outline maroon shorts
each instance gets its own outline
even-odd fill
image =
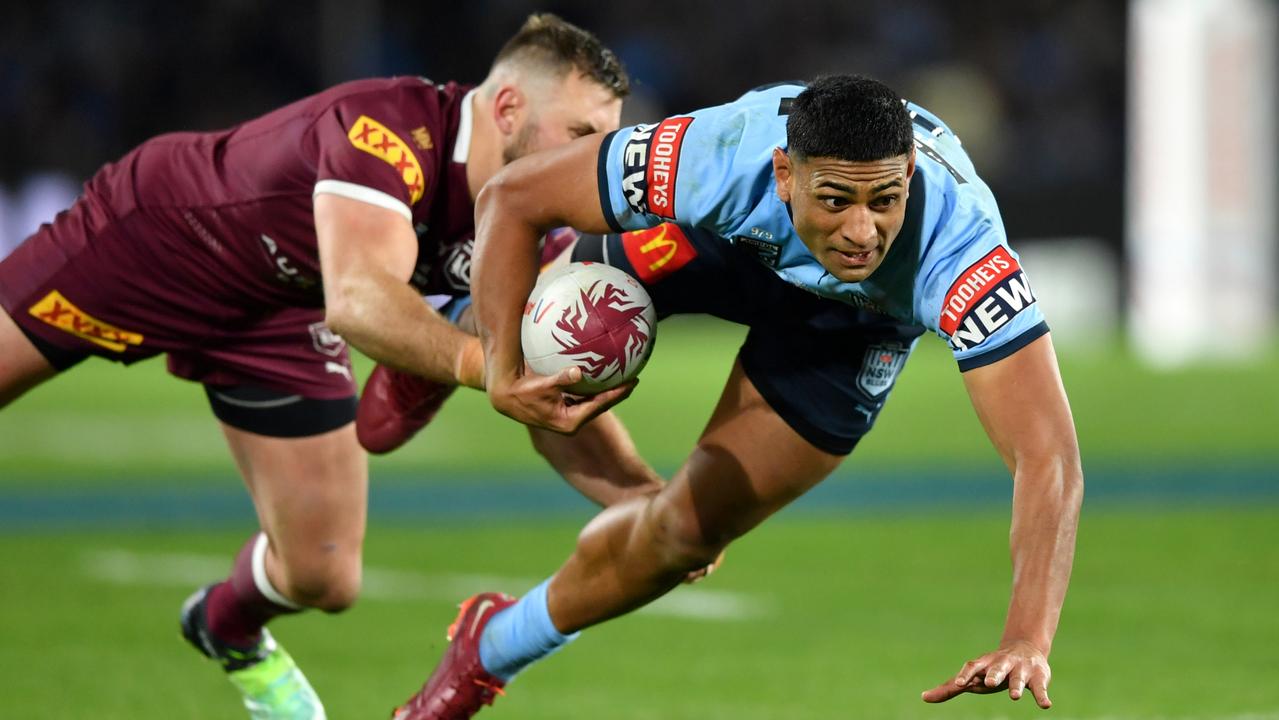
[[[163,223],[136,210],[121,217],[107,217],[88,193],[51,223],[43,226],[0,263],[0,305],[57,367],[89,354],[128,364],[166,352],[169,371],[176,376],[214,386],[250,385],[316,399],[347,398],[357,393],[345,342],[325,327],[323,310],[219,292],[207,258],[176,233],[166,232]]]

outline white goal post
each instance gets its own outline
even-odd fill
[[[1126,236],[1129,278],[1128,324],[1130,336],[1138,355],[1155,366],[1174,367],[1198,361],[1246,360],[1263,352],[1274,339],[1279,262],[1276,215],[1279,200],[1276,104],[1279,60],[1276,48],[1279,14],[1275,0],[1132,0],[1130,7],[1127,212]]]

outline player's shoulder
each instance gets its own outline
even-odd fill
[[[777,115],[787,115],[792,100],[807,88],[807,83],[795,80],[785,80],[766,84],[755,87],[741,94],[734,102],[744,105],[754,106],[773,107]]]
[[[656,141],[687,149],[691,146],[698,165],[752,158],[751,148],[763,148],[769,153],[773,147],[785,146],[785,117],[789,109],[789,103],[804,87],[795,83],[779,83],[753,89],[728,102],[669,117],[658,123],[637,125],[618,132],[625,142],[620,150],[626,158],[647,158],[646,148]]]
[[[917,168],[922,171],[930,183],[943,188],[987,191],[958,135],[937,115],[909,101],[903,101],[912,121],[916,152]]]
[[[943,244],[962,243],[973,238],[985,229],[993,229],[1002,237],[1002,222],[994,195],[978,174],[960,139],[939,116],[913,103],[905,102],[914,126],[917,179],[923,191],[922,201],[928,206],[925,215],[928,226],[926,234]]]
[[[392,114],[405,113],[426,114],[438,114],[441,109],[458,103],[470,87],[454,83],[437,84],[426,78],[410,76],[397,76],[354,80],[335,85],[313,96],[312,103],[317,109],[342,108],[365,108]]]
[[[685,153],[689,160],[683,165],[696,168],[695,174],[711,177],[738,176],[751,179],[746,183],[753,187],[758,176],[771,174],[771,155],[775,147],[786,147],[786,118],[790,102],[804,87],[792,83],[781,83],[749,91],[729,102],[696,110],[677,120],[686,125]]]
[[[700,119],[705,130],[713,133],[724,143],[748,144],[762,142],[770,147],[784,145],[786,120],[792,100],[804,89],[803,85],[792,82],[782,82],[755,88],[726,103],[701,109],[689,114],[696,120]]]
[[[424,197],[432,197],[440,183],[441,169],[447,159],[447,151],[460,128],[461,108],[469,87],[455,83],[439,84],[417,77],[391,77],[350,81],[330,88],[317,96],[325,120],[317,124],[316,138],[319,151],[320,181],[327,191],[335,189],[334,183],[363,186],[386,194],[412,208]]]
[[[265,133],[302,132],[305,138],[315,131],[324,134],[324,119],[335,119],[343,134],[363,118],[370,118],[382,126],[406,132],[421,126],[434,127],[448,121],[450,106],[461,104],[457,99],[467,88],[451,83],[441,86],[421,78],[407,77],[386,77],[355,80],[332,86],[246,122],[234,129],[233,141],[249,141]]]
[[[903,100],[904,105],[908,112],[914,125],[933,136],[940,136],[947,133],[954,135],[953,131],[939,116],[920,105],[908,100]]]
[[[425,78],[401,76],[350,81],[333,87],[316,98],[324,107],[322,113],[336,120],[330,129],[347,140],[336,143],[343,148],[347,143],[394,165],[413,155],[433,164],[441,159],[442,148],[450,143],[460,124],[463,101],[471,87],[455,83],[437,84]]]
[[[803,87],[790,82],[749,91],[732,101],[665,118],[659,122],[627,127],[608,135],[601,147],[600,182],[610,188],[611,204],[606,210],[606,219],[615,230],[644,228],[662,220],[675,220],[692,225],[707,225],[723,230],[734,227],[758,205],[772,178],[771,156],[774,149],[786,145],[786,99],[798,95]]]

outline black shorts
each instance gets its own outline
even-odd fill
[[[642,282],[652,297],[659,319],[678,314],[708,314],[751,328],[738,356],[744,371],[767,402],[795,431],[823,452],[847,455],[873,426],[917,338],[925,332],[921,326],[903,324],[887,316],[815,295],[787,283],[749,254],[708,231],[665,225],[648,230],[608,236],[583,236],[574,248],[572,260],[603,262],[623,270]]]
[[[260,435],[282,438],[296,438],[317,435],[338,429],[354,421],[356,416],[357,399],[354,395],[342,398],[314,398],[250,385],[220,386],[205,384],[206,394],[214,415],[221,421],[233,427]]]

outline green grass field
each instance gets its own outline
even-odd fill
[[[891,495],[874,505],[805,506],[784,513],[733,547],[722,571],[696,588],[683,588],[651,610],[589,630],[571,648],[527,672],[484,718],[593,719],[1020,718],[1042,714],[1026,699],[964,697],[944,706],[925,706],[917,695],[998,641],[1008,584],[1007,498],[949,506]],[[1100,720],[1279,720],[1279,389],[1279,353],[1253,366],[1152,373],[1117,351],[1062,358],[1091,483],[1081,528],[1075,575],[1053,656],[1055,707],[1046,717]],[[213,513],[207,523],[94,524],[94,505],[83,508],[87,521],[43,527],[39,516],[15,518],[20,499],[46,494],[60,504],[115,493],[122,503],[179,486],[235,492],[238,482],[198,386],[166,379],[159,361],[127,370],[93,360],[0,414],[0,718],[241,718],[231,687],[176,637],[176,609],[191,588],[224,574],[252,519]],[[482,507],[439,508],[427,516],[373,514],[368,539],[365,596],[354,610],[336,619],[313,614],[280,620],[274,627],[325,697],[331,718],[382,718],[421,683],[443,648],[443,633],[457,601],[475,589],[525,590],[559,565],[588,513],[575,505],[557,505],[555,514],[486,514]],[[941,343],[925,337],[876,429],[831,483],[853,489],[866,474],[945,494],[948,474],[1002,478],[1004,473],[967,404],[960,380]],[[664,324],[656,356],[622,413],[644,452],[662,469],[677,466],[710,410],[741,333],[721,325]],[[525,484],[545,475],[517,426],[491,413],[480,393],[459,394],[423,439],[372,466],[374,487],[451,487],[460,482]],[[1108,496],[1105,484],[1129,477],[1150,488],[1143,496]],[[1188,497],[1167,493],[1173,477],[1199,479]],[[1251,478],[1244,496],[1226,490],[1240,472]]]
[[[94,358],[0,412],[1,485],[69,483],[172,482],[173,475],[206,476],[234,471],[200,386],[167,378],[160,359],[126,369]],[[1086,465],[1225,465],[1256,463],[1279,465],[1279,446],[1273,431],[1279,416],[1279,351],[1263,362],[1241,367],[1204,367],[1165,373],[1146,371],[1120,350],[1062,357],[1062,373],[1071,398]],[[862,442],[848,467],[880,469],[910,466],[1001,468],[968,403],[959,374],[942,342],[926,336],[909,362],[873,433]],[[662,323],[657,349],[634,396],[619,408],[644,455],[658,467],[672,469],[683,459],[710,412],[744,332],[733,325],[676,319]],[[460,471],[523,470],[540,466],[520,427],[495,415],[480,392],[456,394],[427,434],[393,455],[372,460],[375,475],[421,479]],[[371,365],[361,360],[358,374],[363,377]]]
[[[743,619],[640,614],[606,624],[520,678],[487,717],[730,720],[797,718],[1013,718],[1039,714],[1027,699],[1014,705],[1004,697],[963,697],[944,706],[924,706],[917,694],[998,639],[1007,582],[1005,517],[994,511],[975,515],[911,515],[852,519],[782,518],[736,545],[720,573],[698,587],[676,590],[677,597],[703,594],[749,611]],[[1052,718],[1279,718],[1279,616],[1279,566],[1275,559],[1275,513],[1264,508],[1140,513],[1107,511],[1088,514],[1083,524],[1074,582],[1053,657]],[[5,563],[0,573],[0,611],[5,619],[0,667],[7,682],[0,716],[16,718],[238,718],[231,687],[176,637],[176,609],[189,589],[225,566],[243,532],[0,535]],[[368,540],[369,596],[339,619],[315,615],[280,620],[275,629],[324,694],[332,718],[382,718],[420,684],[438,656],[455,597],[481,585],[519,592],[553,569],[573,540],[576,524],[527,522],[513,525],[424,529],[373,527]]]

